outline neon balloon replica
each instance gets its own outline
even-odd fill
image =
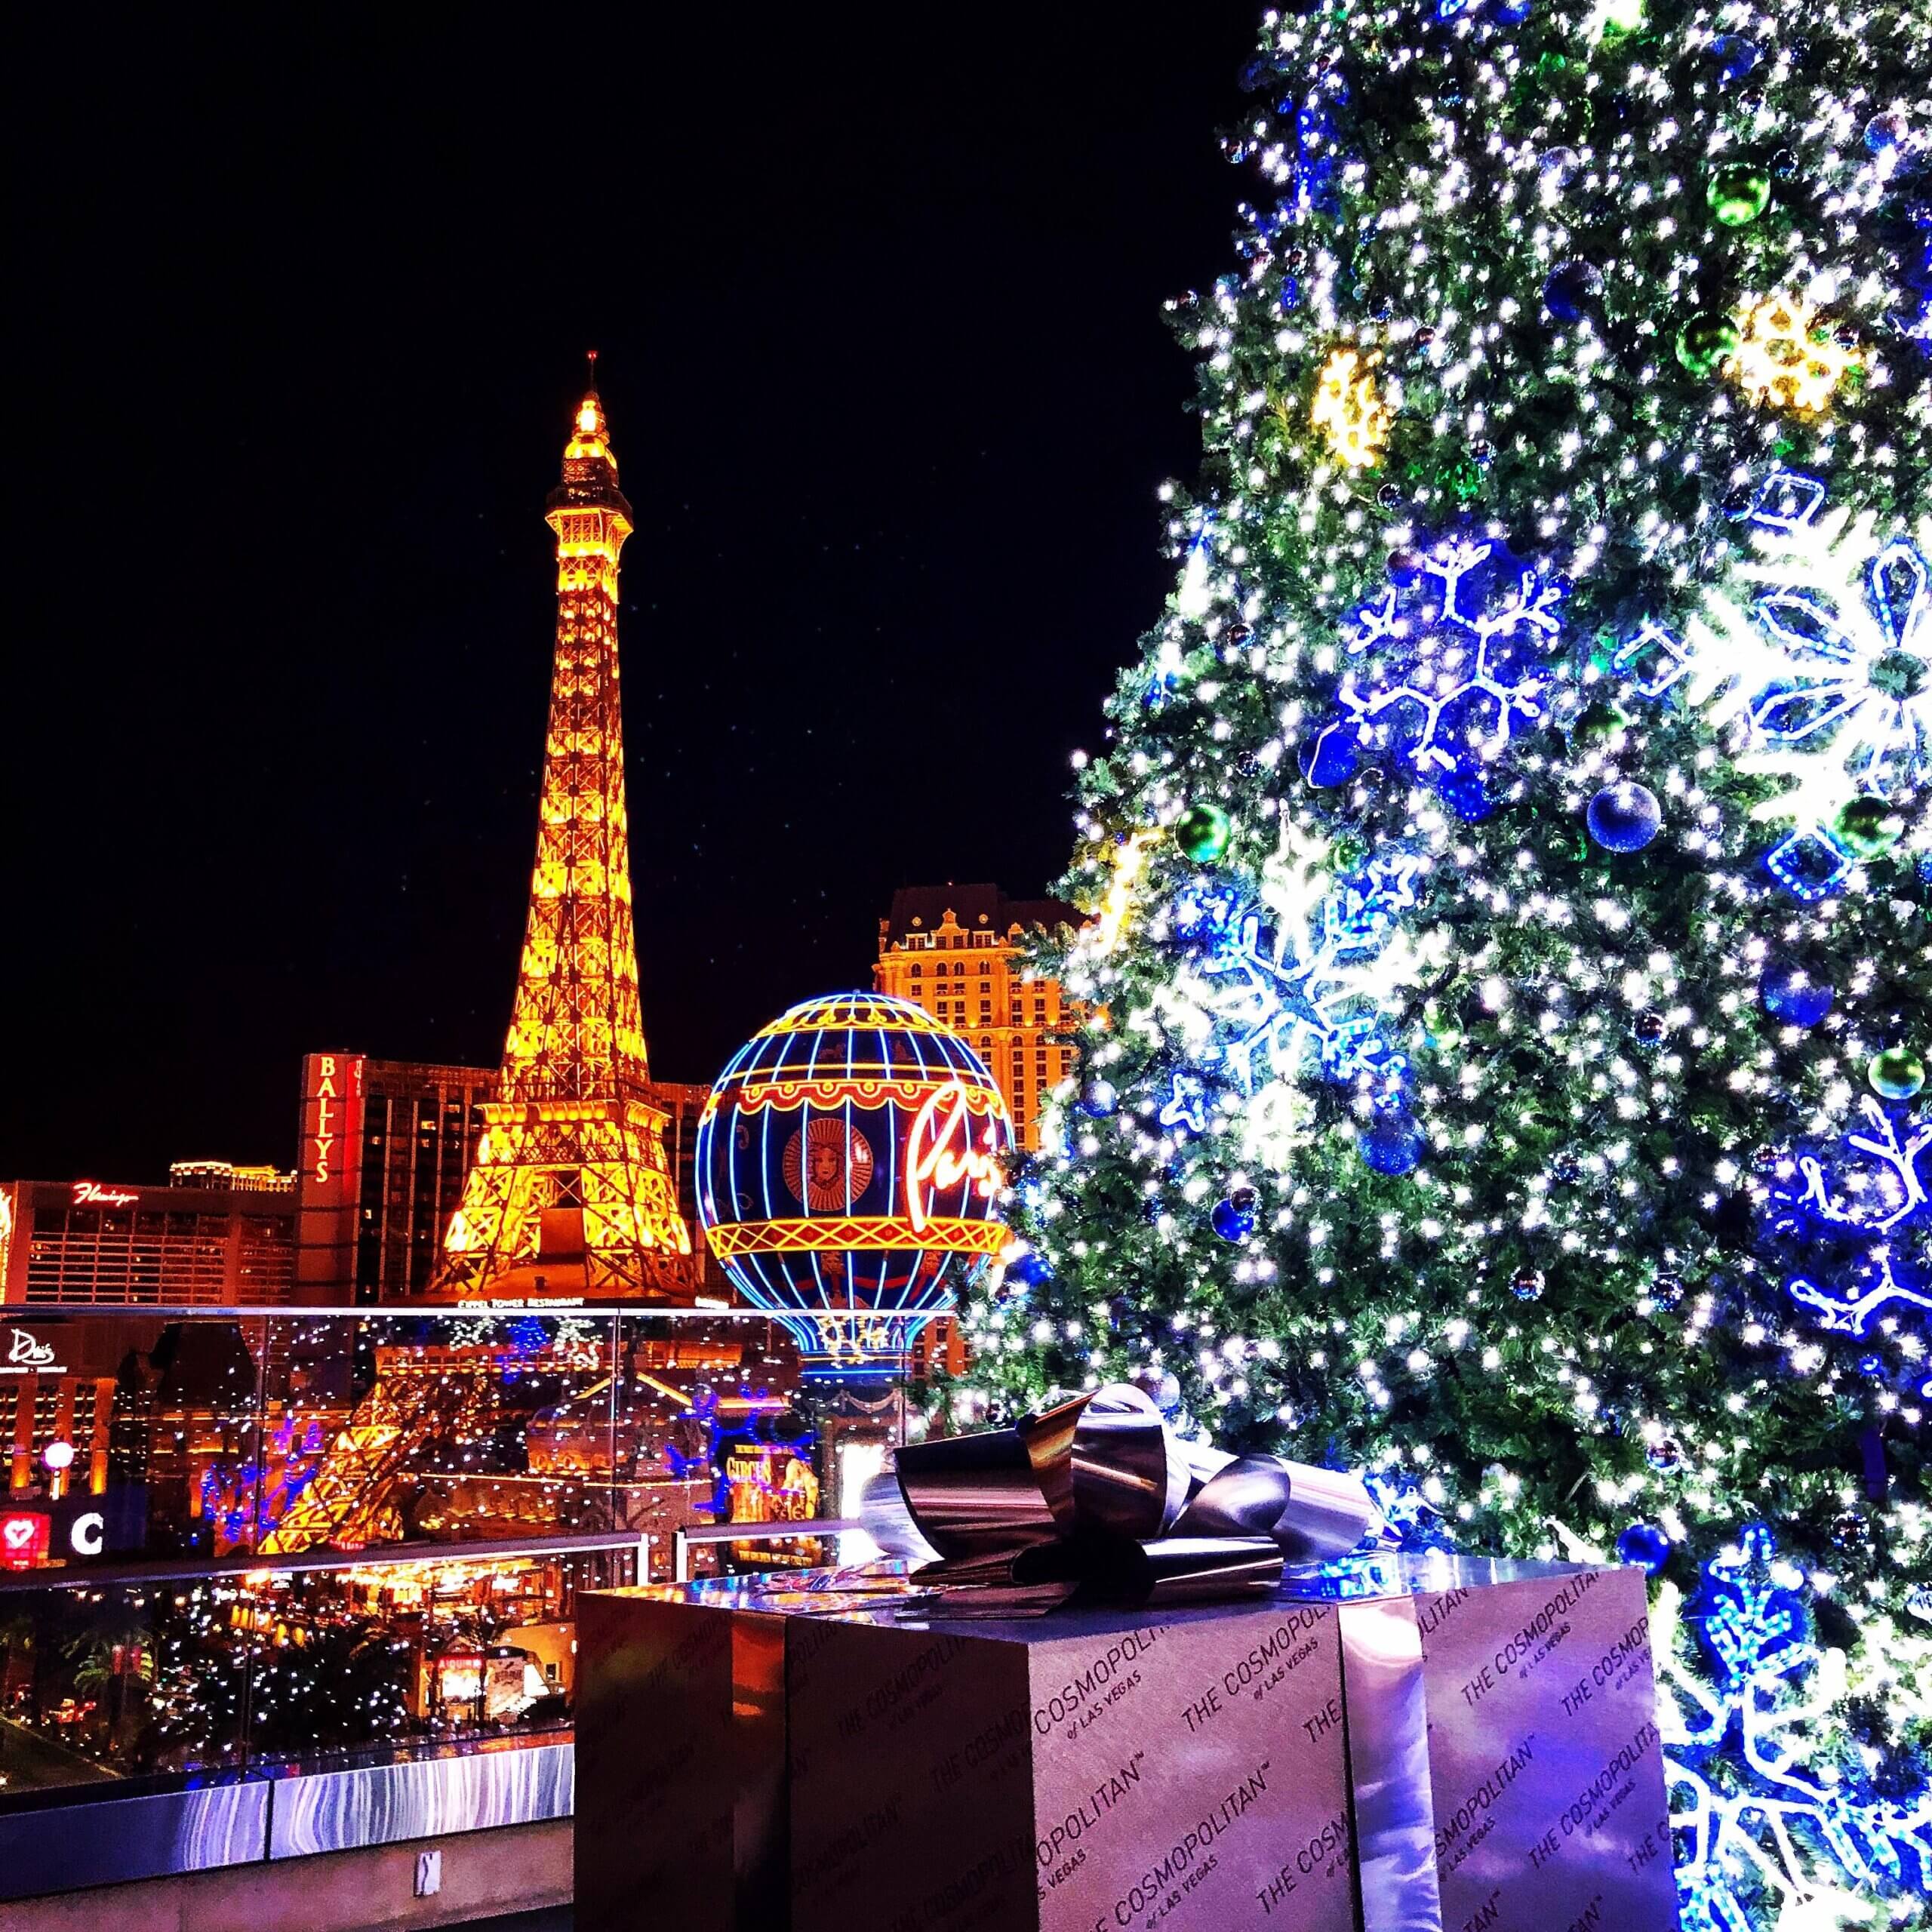
[[[891,1373],[921,1327],[952,1306],[957,1287],[975,1276],[1009,1239],[995,1213],[1013,1136],[1002,1098],[990,1073],[968,1045],[916,1004],[872,992],[823,996],[792,1008],[748,1041],[715,1083],[700,1122],[697,1149],[699,1216],[713,1251],[750,1302],[777,1313],[806,1355],[808,1374]]]

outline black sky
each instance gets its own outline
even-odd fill
[[[1258,16],[1244,0],[904,11],[884,24],[835,9],[535,14],[261,14],[250,29],[177,16],[135,32],[77,8],[66,44],[36,54],[59,84],[16,112],[12,268],[16,374],[6,711],[8,1047],[0,1060],[0,1174],[149,1179],[183,1155],[292,1161],[298,1057],[316,1047],[491,1063],[506,1020],[532,844],[553,611],[544,502],[591,346],[638,528],[624,558],[623,631],[631,815],[648,1036],[660,1077],[708,1079],[741,1037],[793,1000],[868,979],[876,922],[897,884],[992,878],[1017,894],[1042,891],[1069,855],[1067,753],[1098,735],[1097,704],[1167,588],[1154,489],[1195,466],[1191,373],[1160,304],[1225,269],[1241,180],[1217,151]]]

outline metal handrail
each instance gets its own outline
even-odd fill
[[[690,1582],[690,1551],[692,1546],[740,1542],[776,1542],[860,1531],[867,1527],[863,1519],[841,1518],[739,1523],[675,1529],[672,1534],[673,1582]]]

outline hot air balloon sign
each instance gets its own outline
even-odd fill
[[[786,1011],[741,1048],[713,1087],[700,1121],[697,1146],[698,1215],[712,1251],[750,1303],[777,1313],[804,1352],[808,1373],[891,1374],[923,1324],[953,1306],[955,1296],[1008,1239],[996,1212],[1014,1139],[1003,1100],[988,1069],[965,1042],[916,1004],[875,993],[851,992],[808,1001]]]

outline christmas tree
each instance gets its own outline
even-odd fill
[[[1014,1254],[967,1311],[980,1391],[996,1412],[1112,1379],[1140,1380],[1185,1430],[1373,1469],[1399,1518],[1473,1551],[1620,1555],[1651,1569],[1687,1927],[1904,1922],[1932,1881],[1932,1550],[1924,1502],[1932,990],[1932,13],[1918,0],[1828,9],[1799,0],[1332,0],[1303,14],[1269,16],[1233,156],[1253,172],[1234,272],[1175,313],[1201,363],[1201,478],[1165,492],[1178,589],[1110,702],[1104,748],[1077,761],[1079,848],[1065,888],[1094,918],[1054,966],[1089,1004],[1078,1080],[1058,1096],[1047,1152],[1018,1181]]]

